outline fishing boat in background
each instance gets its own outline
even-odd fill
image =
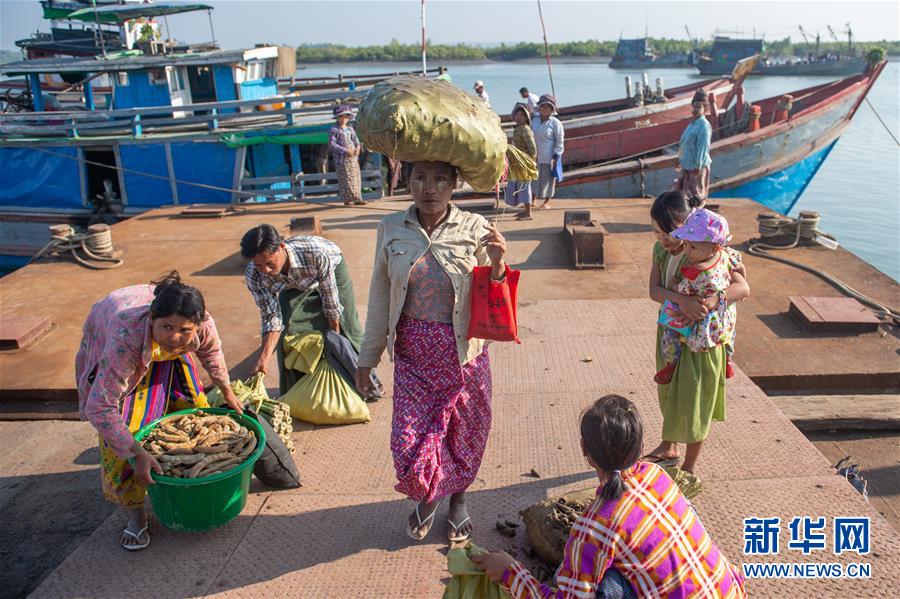
[[[815,50],[809,53],[804,57],[794,57],[774,61],[766,59],[761,61],[752,74],[756,75],[779,76],[847,76],[861,73],[866,68],[868,61],[865,57],[861,56],[853,46],[853,34],[849,24],[844,32],[848,35],[846,52],[820,52],[820,37],[818,32],[815,37]],[[811,45],[810,40],[802,26],[798,28],[807,45]],[[839,41],[836,34],[829,25],[828,30],[835,42]]]
[[[711,47],[703,51],[699,51],[695,64],[701,75],[707,76],[714,75],[720,75],[730,73],[738,61],[754,55],[764,55],[764,44],[762,39],[738,39],[722,36],[716,36]]]
[[[818,33],[815,38],[815,51],[807,53],[805,57],[793,57],[773,58],[766,54],[764,41],[760,39],[739,39],[717,36],[710,48],[697,51],[695,64],[701,75],[708,76],[730,72],[737,61],[752,55],[759,54],[762,58],[750,74],[756,76],[818,76],[843,77],[862,73],[868,64],[868,60],[857,52],[853,45],[852,32],[848,24],[847,29],[842,32],[847,34],[847,49],[845,53],[837,52],[820,52],[819,48],[820,38]],[[802,25],[799,29],[807,45],[812,45]],[[833,29],[829,25],[828,30],[834,40],[839,41]]]
[[[785,214],[790,211],[851,121],[858,108],[885,67],[885,61],[869,65],[865,73],[754,102],[752,109],[759,112],[759,129],[715,136],[710,151],[712,162],[710,185],[711,197],[749,197],[769,208]],[[677,176],[676,167],[678,163],[677,141],[666,150],[655,155],[598,166],[568,170],[557,189],[557,197],[641,197],[654,196],[672,187]]]
[[[648,37],[633,39],[619,39],[615,53],[608,65],[611,69],[677,68],[688,68],[693,66],[693,52],[674,53],[659,55],[655,54]]]

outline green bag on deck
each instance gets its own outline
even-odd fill
[[[303,377],[286,393],[278,399],[290,406],[291,416],[314,424],[347,424],[371,421],[369,410],[364,400],[357,392],[340,374],[331,367],[327,360],[319,360],[314,372]]]
[[[466,93],[447,81],[428,79],[416,76],[389,78],[374,86],[362,102],[355,123],[357,132],[363,145],[390,158],[406,162],[429,161],[447,162],[458,167],[460,178],[480,193],[493,190],[503,175],[508,161],[511,180],[537,179],[535,160],[508,143],[499,118],[483,101]]]
[[[449,549],[447,557],[448,569],[452,577],[443,594],[443,599],[504,599],[509,597],[499,584],[491,581],[471,560],[469,556],[489,553],[469,541],[465,547]]]
[[[324,337],[321,332],[315,331],[310,333],[286,335],[283,342],[284,356],[284,367],[308,374],[314,372],[323,354],[324,348]]]

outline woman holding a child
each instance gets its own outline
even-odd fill
[[[691,330],[689,334],[675,333],[666,324],[659,324],[657,339],[657,375],[659,404],[663,415],[662,443],[641,459],[665,466],[679,464],[678,444],[683,443],[687,448],[681,469],[693,474],[704,441],[708,435],[711,422],[725,420],[725,381],[732,376],[731,356],[734,344],[735,316],[734,304],[750,295],[750,290],[739,253],[726,246],[730,238],[727,220],[714,212],[701,208],[702,200],[679,191],[667,191],[658,196],[651,207],[651,221],[658,240],[654,247],[649,289],[650,297],[664,306],[662,312],[675,312],[676,317]]]

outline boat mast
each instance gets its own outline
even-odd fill
[[[107,55],[104,36],[101,27],[98,13],[97,8],[96,0],[92,0],[92,4],[97,30],[96,30],[99,37],[102,53],[105,59]]]
[[[556,100],[559,101],[556,97],[555,89],[553,81],[551,64],[548,41],[547,40],[546,29],[542,14],[541,5],[540,0],[537,0],[540,21],[542,27],[544,44],[549,76],[551,87],[551,92]]]
[[[422,72],[423,77],[427,76],[426,42],[426,32],[425,9],[425,0],[421,0],[421,33],[422,31],[421,40]]]

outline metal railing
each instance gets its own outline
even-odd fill
[[[331,106],[299,106],[300,97],[279,95],[265,98],[168,106],[96,111],[70,111],[6,114],[0,115],[0,137],[12,142],[17,137],[56,139],[71,139],[100,136],[139,138],[157,133],[166,134],[182,132],[203,134],[241,130],[265,129],[282,126],[325,125],[331,121]]]
[[[307,174],[303,173],[291,176],[284,176],[253,178],[242,178],[240,182],[240,191],[258,194],[248,197],[245,192],[239,196],[245,202],[270,202],[287,201],[328,202],[339,198],[338,174],[333,172]],[[361,180],[362,198],[366,200],[377,199],[384,197],[382,175],[379,156],[377,167],[361,170]]]

